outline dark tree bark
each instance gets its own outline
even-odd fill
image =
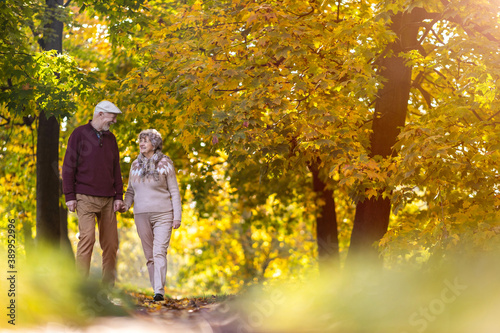
[[[58,169],[59,149],[59,130],[60,128],[58,120],[55,116],[51,116],[47,119],[45,113],[41,111],[39,117],[37,147],[37,180],[36,193],[37,219],[36,223],[37,235],[37,241],[46,241],[52,244],[69,244],[69,240],[67,234],[67,217],[60,214],[68,214],[59,204],[60,188],[60,178]],[[57,15],[58,7],[63,5],[63,0],[46,0],[48,22],[45,27],[46,31],[45,37],[38,42],[44,50],[56,50],[60,55],[62,52],[63,23],[56,19]]]
[[[324,203],[321,207],[321,211],[316,220],[316,228],[319,266],[320,272],[322,272],[339,267],[339,249],[337,225],[337,220],[335,208],[335,203],[333,195],[333,190],[327,188],[325,181],[321,179],[319,166],[315,163],[311,163],[309,167],[312,173],[313,181],[313,190]]]
[[[37,232],[36,239],[58,244],[61,234],[59,208],[59,175],[57,166],[58,162],[59,124],[55,117],[46,118],[43,110],[39,116],[39,120],[37,146],[37,180],[36,193],[37,219],[36,226]]]
[[[381,76],[385,79],[383,87],[379,92],[375,105],[375,113],[372,126],[371,147],[371,157],[378,155],[385,158],[395,154],[393,147],[401,130],[405,123],[411,83],[411,76],[412,68],[406,65],[405,60],[399,56],[400,52],[418,48],[418,42],[417,35],[424,12],[416,8],[410,13],[398,13],[392,17],[393,22],[390,27],[393,32],[397,34],[398,39],[388,45],[384,53],[384,57],[379,62]],[[391,208],[390,198],[372,197],[357,204],[349,252],[348,261],[361,255],[365,258],[376,259],[378,255],[375,245],[383,236],[387,230],[388,226]]]

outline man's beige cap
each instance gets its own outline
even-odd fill
[[[97,104],[95,108],[95,112],[100,112],[113,113],[120,114],[122,113],[120,109],[115,105],[113,103],[106,100],[103,100]]]

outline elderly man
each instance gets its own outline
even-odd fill
[[[99,242],[103,251],[102,258],[102,280],[107,285],[114,285],[116,277],[116,261],[118,246],[118,239],[116,213],[124,207],[123,200],[123,184],[121,174],[118,148],[115,136],[109,130],[110,126],[116,123],[117,115],[122,112],[110,101],[102,101],[96,105],[92,121],[75,129],[70,136],[62,168],[63,186],[63,191],[68,209],[72,212],[76,210],[78,218],[79,240],[77,247],[76,261],[78,268],[88,277],[95,238],[95,230],[96,218],[99,232]]]

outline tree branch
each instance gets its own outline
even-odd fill
[[[305,17],[314,13],[314,7],[311,7],[311,11],[307,12],[303,14],[297,14],[290,11],[285,10],[285,12],[293,15],[297,17],[298,18],[300,18]]]
[[[425,100],[429,108],[432,108],[431,103],[432,95],[424,89],[423,88],[421,85],[422,80],[424,76],[425,71],[421,71],[417,76],[414,81],[412,85],[412,86],[417,88],[421,93]]]
[[[9,117],[3,116],[5,115],[0,114],[0,118],[5,120],[5,122],[0,124],[0,127],[9,126],[7,125],[19,126],[23,126],[25,125],[31,128],[31,125],[34,121],[35,119],[36,118],[30,115],[26,116],[23,117],[23,122],[13,122],[11,118]]]
[[[483,121],[484,121],[482,118],[475,110],[471,109],[471,112],[475,115],[478,120]]]
[[[21,52],[0,52],[0,54],[7,54],[11,55],[9,54],[19,55],[23,55],[27,56],[32,57],[32,55],[27,53]]]
[[[437,70],[435,69],[433,69],[433,71],[443,78],[449,85],[450,88],[454,91],[456,90],[453,85],[454,84],[451,84],[446,76]],[[430,80],[429,82],[431,82]]]
[[[490,41],[494,42],[499,43],[499,40],[494,36],[490,33],[485,33],[484,30],[488,29],[488,27],[482,26],[479,25],[473,22],[471,22],[472,27],[473,25],[473,30],[480,34],[486,38]],[[472,35],[473,35],[473,32],[469,29],[466,28],[462,18],[460,16],[456,15],[455,16],[447,18],[448,21],[455,23],[461,26],[467,34]],[[446,0],[441,0],[441,3],[446,7],[450,6],[450,2]]]
[[[340,10],[341,0],[338,0],[337,3],[337,22],[340,22]]]
[[[0,114],[0,118],[4,119],[7,122],[0,124],[0,127],[6,126],[10,124],[11,119],[6,117],[5,116]]]
[[[500,111],[498,111],[495,113],[486,120],[489,121],[499,114],[500,114]]]
[[[431,29],[434,36],[438,41],[439,42],[444,45],[445,44],[443,40],[438,35],[434,30],[435,29]]]
[[[420,45],[429,33],[431,31],[433,31],[432,26],[437,22],[437,18],[434,18],[430,23],[425,26],[426,30],[424,32],[422,36],[418,42]]]
[[[239,88],[237,89],[214,89],[214,91],[219,92],[236,92],[248,90],[244,88]]]
[[[431,102],[432,95],[424,89],[423,88],[421,85],[417,85],[417,89],[420,91],[426,102],[429,108],[432,108]]]

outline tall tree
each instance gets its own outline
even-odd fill
[[[412,75],[412,67],[419,63],[413,60],[408,55],[417,52],[423,59],[432,57],[442,52],[449,53],[446,49],[446,35],[448,29],[443,30],[441,37],[433,30],[436,25],[448,22],[452,25],[456,25],[465,30],[464,38],[477,38],[473,35],[480,34],[487,43],[499,44],[497,39],[489,33],[485,26],[472,20],[466,23],[463,17],[465,7],[468,3],[441,1],[441,3],[425,6],[421,3],[414,2],[408,6],[395,6],[391,8],[388,27],[396,38],[387,45],[375,65],[379,68],[379,73],[382,78],[382,85],[375,101],[375,110],[372,126],[372,133],[370,141],[370,156],[381,162],[397,155],[396,143],[401,132],[405,127],[409,103],[411,103],[410,92],[412,87],[419,92],[426,103],[427,108],[441,104],[422,85],[423,77],[429,75],[424,70],[417,75]],[[389,189],[382,186],[377,189],[378,194],[360,201],[357,205],[349,253],[351,258],[355,258],[359,254],[372,257],[378,255],[377,244],[387,231],[390,219],[392,194]],[[428,40],[429,34],[435,35],[439,43],[445,46],[440,50]],[[489,6],[476,5],[471,15],[478,16]],[[444,68],[449,68],[449,64],[443,63]],[[427,82],[432,82],[427,76]],[[460,66],[456,70],[461,71]],[[476,50],[478,54],[482,51]]]
[[[60,206],[60,181],[58,169],[59,141],[59,119],[69,115],[76,108],[75,97],[85,94],[91,81],[78,67],[70,56],[62,54],[63,21],[67,19],[68,11],[61,1],[34,2],[28,6],[24,1],[15,1],[11,2],[1,2],[1,18],[7,31],[2,37],[2,52],[4,56],[0,62],[0,69],[2,73],[2,88],[0,99],[4,104],[8,114],[6,127],[19,122],[14,119],[35,120],[37,125],[36,156],[36,218],[37,240],[43,240],[55,244],[70,244],[66,233],[60,231],[67,229],[66,220],[60,213],[65,213],[64,208]],[[9,154],[11,149],[8,145],[4,148]]]
[[[61,231],[68,229],[61,223],[67,223],[67,220],[61,218],[60,213],[64,213],[64,210],[60,211],[59,202],[59,198],[61,194],[60,187],[59,162],[59,130],[60,126],[56,115],[51,115],[47,116],[43,109],[39,112],[38,123],[37,150],[37,183],[36,187],[37,203],[37,218],[36,223],[37,233],[36,240],[51,242],[56,244],[62,241],[69,244],[68,234]],[[64,4],[62,0],[46,0],[45,19],[44,33],[39,42],[43,51],[50,51],[55,50],[58,54],[62,54],[63,29],[64,25],[61,19],[61,10]]]
[[[317,162],[312,162],[309,167],[311,171],[312,175],[313,190],[320,197],[319,213],[316,222],[316,236],[318,251],[318,257],[320,270],[339,268],[339,245],[337,219],[336,208],[333,189],[328,186],[328,177],[322,174]]]
[[[372,123],[372,132],[370,140],[370,158],[379,157],[384,159],[396,154],[394,147],[402,127],[404,127],[408,108],[408,102],[410,94],[412,69],[405,58],[403,53],[416,49],[418,44],[417,38],[419,30],[427,13],[421,9],[417,9],[410,12],[400,12],[391,16],[389,28],[396,36],[395,40],[388,44],[377,64],[380,69],[379,75],[383,78],[382,86],[375,101],[375,111]],[[379,195],[364,199],[357,203],[349,252],[352,257],[357,253],[378,255],[373,243],[381,239],[387,230],[389,223],[389,218],[391,210],[391,197]]]

